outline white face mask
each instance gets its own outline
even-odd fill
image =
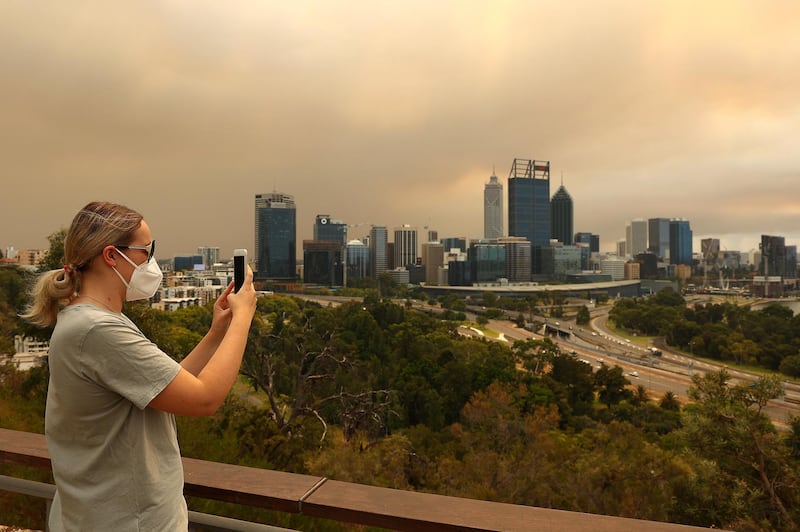
[[[163,274],[156,261],[152,259],[138,266],[132,261],[121,251],[117,250],[134,268],[130,282],[126,282],[124,278],[115,267],[112,267],[126,287],[126,301],[133,301],[151,298],[156,292],[162,283]]]

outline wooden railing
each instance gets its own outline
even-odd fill
[[[317,476],[296,474],[183,458],[186,495],[355,524],[381,527],[389,529],[423,531],[488,530],[529,531],[533,530],[591,532],[675,532],[701,529],[690,526],[507,504],[383,488],[337,481]],[[0,428],[0,462],[22,465],[50,470],[51,465],[44,435]]]

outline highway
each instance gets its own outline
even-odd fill
[[[549,319],[549,323],[564,332],[565,336],[550,336],[563,351],[574,353],[578,358],[591,364],[595,371],[603,363],[610,366],[619,365],[633,386],[644,386],[650,398],[658,401],[669,390],[682,402],[687,402],[692,375],[726,368],[731,377],[731,383],[755,382],[759,375],[696,359],[681,352],[661,347],[662,356],[654,356],[645,346],[616,335],[607,327],[606,323],[609,306],[595,311],[588,327],[578,327],[573,321]],[[784,381],[786,397],[771,402],[762,410],[779,428],[786,429],[790,416],[800,416],[800,386],[792,382]],[[510,346],[515,340],[532,338],[541,339],[542,335],[517,327],[512,321],[491,319],[486,327],[499,335],[485,335],[485,339],[504,342]],[[338,296],[301,296],[302,298],[316,301],[323,305],[336,304],[354,299]],[[426,312],[441,312],[443,308],[413,300],[412,308]],[[483,336],[475,327],[463,326],[459,329],[464,335]],[[467,320],[476,323],[476,314],[467,311]],[[396,301],[402,306],[405,301]]]

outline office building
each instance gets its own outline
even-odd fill
[[[428,284],[438,284],[438,271],[444,264],[444,246],[439,242],[427,242],[422,244],[422,261],[425,273],[424,282]]]
[[[387,271],[388,265],[387,255],[388,251],[388,232],[386,226],[372,225],[369,237],[369,266],[370,276],[377,279],[382,274]]]
[[[616,281],[624,279],[625,271],[625,265],[626,261],[621,258],[613,257],[609,257],[600,261],[600,269],[603,274],[610,275],[612,280]]]
[[[296,207],[293,196],[276,192],[255,195],[255,239],[254,254],[257,277],[261,279],[287,280],[296,279]]]
[[[497,279],[504,278],[506,273],[506,264],[505,245],[499,243],[495,240],[482,240],[471,243],[468,254],[470,264],[472,283],[478,283],[495,282]]]
[[[343,247],[341,243],[335,240],[303,240],[304,259],[303,266],[303,279],[305,283],[314,284],[329,287],[339,287],[344,285],[344,272]]]
[[[669,261],[670,242],[669,219],[665,218],[652,218],[648,220],[648,250],[654,253],[660,260]]]
[[[551,238],[556,240],[567,246],[572,245],[574,233],[573,226],[574,224],[573,201],[563,184],[562,184],[552,198],[550,203],[551,215]]]
[[[370,275],[369,261],[370,255],[370,249],[364,242],[357,240],[352,240],[346,244],[346,275],[345,284],[350,280],[362,279]]]
[[[333,287],[344,286],[346,282],[346,256],[347,225],[340,220],[333,219],[327,214],[317,214],[313,230],[314,239],[303,241],[304,263],[303,276],[304,282]],[[323,262],[327,260],[327,265]]]
[[[648,227],[647,222],[643,219],[633,219],[626,228],[626,256],[633,257],[643,252],[647,251]]]
[[[639,273],[641,279],[654,279],[658,277],[658,258],[655,252],[649,251],[644,253],[641,253],[635,256],[635,260],[640,264]]]
[[[484,192],[484,238],[489,239],[498,238],[503,236],[503,186],[498,180],[497,176],[493,174],[490,178],[490,182],[485,185]]]
[[[405,268],[406,266],[415,264],[417,260],[418,254],[417,248],[418,236],[417,229],[405,223],[403,226],[394,229],[394,268]]]
[[[761,235],[760,252],[761,250],[761,263],[759,266],[759,274],[768,277],[786,277],[786,253],[785,238],[780,236]]]
[[[626,257],[627,249],[627,243],[626,239],[620,239],[617,241],[616,250],[616,256],[622,258]]]
[[[525,237],[531,242],[532,250],[532,261],[531,268],[532,274],[542,274],[541,249],[549,245],[551,233],[550,206],[550,166],[549,161],[541,161],[522,159],[514,159],[508,180],[508,236]]]
[[[529,241],[522,237],[505,237],[496,240],[505,246],[506,268],[505,277],[511,282],[529,282],[531,279],[531,245]]]
[[[464,252],[448,253],[446,258],[447,264],[447,284],[451,286],[468,286],[472,284],[472,274],[468,254]]]
[[[586,232],[577,232],[574,237],[574,242],[577,244],[581,243],[590,245],[589,246],[590,253],[599,253],[600,243],[599,235]]]
[[[205,269],[211,269],[214,264],[220,262],[220,251],[219,247],[197,247],[197,254],[202,257],[202,263]]]
[[[442,243],[446,252],[448,252],[453,249],[458,249],[465,254],[467,250],[467,241],[466,237],[449,237],[441,240]]]
[[[344,246],[347,241],[347,225],[340,220],[332,219],[328,214],[317,214],[313,232],[313,240],[322,241],[334,241],[339,242]]]
[[[692,231],[688,220],[680,219],[671,219],[669,224],[670,258],[670,264],[676,265],[680,264],[692,266],[693,261],[693,252]]]
[[[200,255],[178,255],[173,258],[173,271],[177,272],[184,271],[194,271],[203,267],[203,257]]]
[[[640,279],[640,263],[635,261],[627,261],[624,266],[624,276],[625,280],[636,280]]]
[[[701,254],[703,263],[709,267],[709,269],[716,267],[720,258],[720,240],[716,238],[706,238],[701,240]]]
[[[581,248],[571,245],[567,246],[553,240],[549,246],[542,248],[541,252],[543,273],[554,279],[561,280],[565,280],[568,274],[580,273],[582,269],[582,253]]]
[[[797,245],[795,245],[785,246],[786,254],[786,259],[785,278],[794,279],[798,278]]]

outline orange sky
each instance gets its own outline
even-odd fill
[[[46,236],[69,222],[77,209],[93,198],[130,204],[148,218],[164,255],[192,252],[200,245],[221,246],[223,254],[253,245],[253,195],[276,190],[296,196],[299,239],[310,238],[315,214],[327,213],[354,225],[349,237],[362,237],[369,224],[431,226],[444,236],[482,237],[482,190],[494,167],[504,186],[513,157],[551,160],[553,194],[562,179],[575,202],[575,230],[600,233],[602,249],[612,249],[632,218],[679,217],[690,219],[695,237],[718,236],[727,250],[756,248],[761,233],[785,235],[789,245],[800,242],[800,2],[701,1],[287,2],[256,1],[76,2],[5,0],[0,3],[0,91],[2,196],[0,249],[46,246]]]

